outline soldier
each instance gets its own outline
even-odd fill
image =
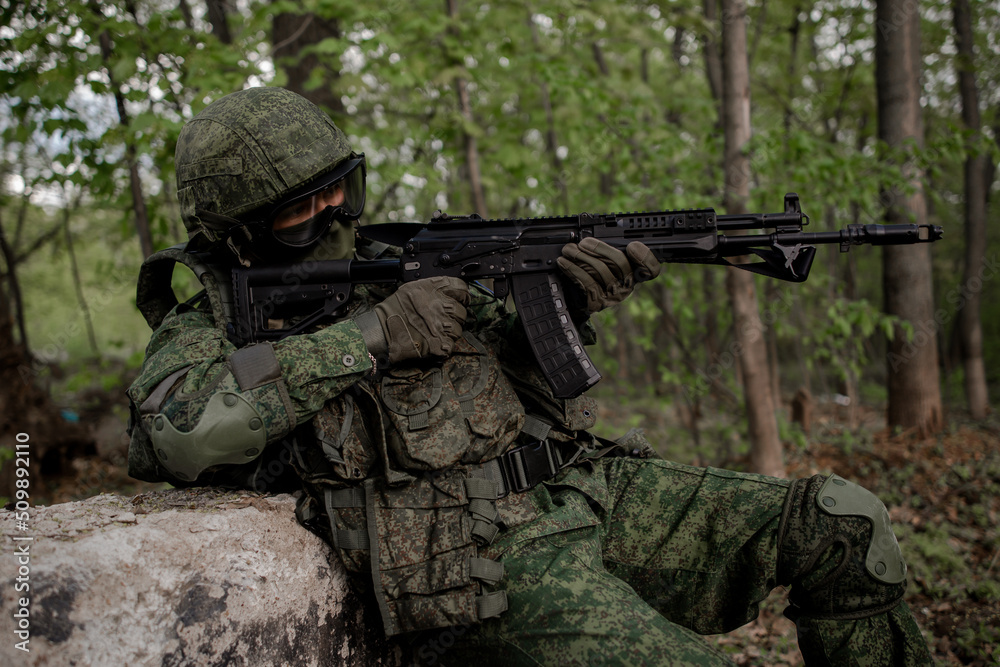
[[[612,442],[593,436],[597,404],[588,397],[556,399],[536,366],[516,317],[484,288],[451,278],[428,278],[390,289],[358,285],[341,319],[277,342],[235,347],[228,273],[232,266],[380,256],[393,249],[356,240],[354,231],[365,205],[365,159],[326,115],[299,95],[271,87],[235,92],[209,105],[182,129],[176,149],[177,194],[190,241],[148,259],[139,277],[138,304],[154,330],[140,374],[128,391],[132,411],[130,473],[140,479],[186,485],[213,484],[271,491],[304,489],[296,515],[331,544],[349,570],[368,580],[388,634],[431,633],[452,626],[455,644],[446,654],[418,657],[462,664],[727,664],[726,657],[697,635],[729,631],[757,617],[758,605],[775,586],[791,586],[788,616],[794,620],[807,664],[923,664],[931,662],[923,639],[904,601],[905,566],[882,503],[867,490],[834,475],[792,481],[661,461],[638,431]],[[644,244],[634,243],[623,252],[589,238],[566,246],[558,263],[577,296],[572,315],[592,339],[588,316],[629,296],[639,275],[656,275],[660,267]],[[193,267],[207,289],[184,304],[174,301],[168,280],[175,261]]]

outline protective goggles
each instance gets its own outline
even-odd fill
[[[363,212],[366,195],[366,168],[364,154],[352,154],[332,171],[312,183],[305,189],[282,201],[267,216],[265,221],[274,239],[283,245],[294,248],[303,248],[315,242],[327,232],[335,221],[346,222],[358,219]]]

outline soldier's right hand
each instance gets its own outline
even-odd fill
[[[459,278],[437,276],[403,284],[397,291],[374,308],[387,349],[389,363],[430,356],[446,357],[453,348],[455,340],[461,336],[466,315],[466,306],[471,302],[467,283]],[[363,315],[355,320],[362,329],[371,351],[377,355],[380,350],[374,350],[370,338],[373,321]]]

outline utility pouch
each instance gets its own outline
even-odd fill
[[[387,414],[386,434],[389,452],[401,468],[409,470],[440,470],[460,463],[473,464],[492,459],[507,449],[521,430],[524,419],[523,408],[493,354],[469,332],[457,340],[450,356],[442,362],[423,361],[388,369],[380,383],[380,397]]]
[[[571,399],[556,398],[551,388],[537,364],[531,363],[505,364],[503,370],[527,412],[551,424],[552,428],[547,434],[548,438],[565,442],[576,440],[580,432],[588,430],[597,423],[597,401],[585,394]]]
[[[328,536],[350,571],[371,573],[387,636],[419,630],[476,623],[506,611],[506,595],[501,591],[490,591],[483,587],[497,585],[503,577],[502,564],[479,556],[479,549],[496,536],[498,514],[496,509],[497,483],[483,478],[471,477],[469,468],[459,467],[418,477],[403,485],[389,485],[384,477],[366,479],[363,486],[318,488],[329,525],[320,531]]]
[[[364,415],[367,396],[358,391],[357,397],[346,391],[339,400],[328,402],[312,421],[316,442],[325,459],[339,478],[346,480],[360,480],[367,476],[377,459],[378,453],[372,445],[374,438],[365,424]]]

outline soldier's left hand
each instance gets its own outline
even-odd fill
[[[585,298],[585,308],[588,315],[619,303],[632,293],[635,284],[656,277],[660,270],[660,264],[646,245],[637,241],[631,242],[623,252],[594,237],[586,237],[578,243],[566,244],[562,250],[562,256],[557,259],[558,266],[581,290]]]

